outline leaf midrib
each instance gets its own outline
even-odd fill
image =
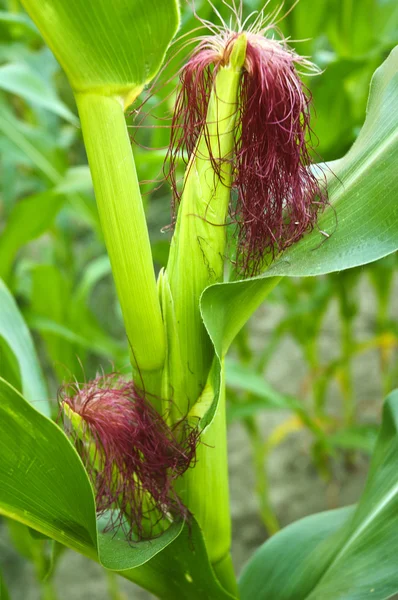
[[[390,491],[382,497],[376,508],[369,514],[365,520],[361,522],[357,529],[353,533],[325,570],[307,597],[306,600],[310,600],[326,576],[335,566],[341,559],[347,551],[366,529],[391,501],[398,493],[398,483],[396,483]]]
[[[344,183],[344,193],[354,185],[357,180],[361,177],[366,170],[378,160],[380,156],[384,154],[387,150],[394,142],[398,142],[398,125],[385,140],[383,144],[376,150],[368,151],[365,156],[363,161],[359,160],[353,162],[347,170],[347,174]],[[341,195],[333,204],[333,206],[339,202],[341,198]],[[355,165],[359,165],[358,169]]]

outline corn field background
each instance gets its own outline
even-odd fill
[[[356,502],[361,491],[381,414],[382,401],[387,392],[398,385],[398,264],[396,254],[368,266],[317,278],[285,278],[237,338],[227,365],[227,390],[232,508],[235,535],[233,550],[237,566],[243,564],[253,549],[281,526],[307,514]],[[62,71],[17,0],[0,0],[0,145],[1,160],[0,217],[0,276],[12,293],[32,333],[54,404],[60,383],[72,380],[72,373],[87,379],[94,378],[100,365],[105,372],[128,367],[128,347],[101,232],[74,100]],[[302,0],[279,24],[282,33],[301,54],[310,56],[323,73],[306,81],[314,101],[313,126],[317,160],[331,161],[345,154],[355,140],[364,120],[371,75],[398,42],[398,7],[395,0]],[[0,520],[0,565],[13,600],[60,599],[150,598],[148,594],[114,578],[106,578],[99,566],[65,549],[57,561],[51,588],[40,582],[43,558],[34,555],[18,524]],[[139,178],[143,185],[152,246],[157,268],[165,266],[169,250],[170,188],[162,182],[162,167],[169,134],[164,117],[172,107],[177,78],[173,76],[189,48],[170,60],[159,84],[138,117],[134,109],[129,117]],[[183,3],[181,36],[196,27],[191,5]],[[13,382],[13,373],[4,357],[6,350],[0,337],[0,375]],[[195,7],[203,19],[217,20],[212,5],[196,0]],[[244,13],[262,8],[263,1],[244,0]],[[219,0],[213,0],[217,10],[228,20],[228,8]],[[300,410],[292,409],[292,399],[299,401]],[[288,0],[281,15],[294,3]],[[270,11],[278,4],[270,0]],[[159,148],[149,153],[146,147]]]

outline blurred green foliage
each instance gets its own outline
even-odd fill
[[[128,348],[102,237],[73,96],[62,71],[17,0],[0,0],[0,128],[1,178],[0,203],[0,276],[13,294],[34,336],[52,398],[61,381],[93,377],[98,369],[124,369],[128,363]],[[285,435],[277,433],[265,441],[256,416],[260,411],[282,408],[292,413],[298,424],[312,432],[314,461],[323,476],[329,476],[329,459],[337,449],[371,451],[375,428],[358,419],[352,369],[353,358],[370,349],[378,349],[382,387],[379,400],[398,383],[397,357],[398,327],[389,317],[398,261],[392,255],[367,267],[315,279],[285,279],[274,291],[270,300],[284,309],[260,351],[254,347],[249,327],[244,329],[235,343],[235,358],[229,362],[229,420],[242,420],[251,440],[261,517],[271,533],[279,526],[270,504],[264,460]],[[324,72],[306,81],[314,101],[313,128],[316,160],[332,160],[341,157],[354,141],[363,122],[371,75],[398,42],[398,3],[394,0],[302,0],[290,11],[294,0],[288,0],[276,18],[281,33],[299,53],[309,56]],[[187,40],[205,32],[189,4],[183,4],[180,36],[172,46],[160,78],[138,114],[134,108],[129,117],[138,172],[143,185],[154,258],[158,268],[167,263],[169,235],[160,230],[170,222],[170,190],[162,182],[162,167],[169,136],[168,121],[177,82],[175,73],[191,47]],[[285,336],[294,339],[306,363],[305,385],[294,398],[286,397],[264,381],[270,360]],[[322,361],[320,346],[325,316],[333,303],[338,306],[339,354],[326,363]],[[355,321],[359,310],[361,286],[366,279],[373,288],[376,308],[368,338],[356,338]],[[220,20],[207,0],[196,0],[195,5],[199,18],[220,24]],[[328,390],[336,382],[341,396],[341,410],[328,410]],[[0,339],[0,376],[12,370],[12,362],[4,358],[9,349]],[[244,0],[244,17],[262,8],[263,0]],[[45,560],[33,544],[28,555],[40,573]],[[216,10],[228,24],[232,12],[221,0],[213,0]],[[269,0],[265,13],[271,13],[281,2]],[[14,528],[13,538],[29,540],[25,533]]]

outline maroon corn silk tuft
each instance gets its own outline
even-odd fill
[[[129,539],[141,539],[152,537],[152,530],[155,525],[154,514],[159,519],[172,516],[187,519],[189,515],[188,509],[184,506],[174,490],[173,483],[194,463],[199,433],[183,420],[171,428],[135,386],[132,381],[125,381],[118,373],[99,377],[85,384],[73,384],[60,389],[59,396],[60,403],[65,403],[82,418],[84,437],[88,433],[95,445],[95,458],[88,451],[87,444],[81,442],[77,433],[72,430],[71,434],[75,439],[76,445],[95,488],[97,512],[101,514],[116,508],[118,517],[112,517],[109,528],[123,526]],[[126,515],[129,526],[126,532]]]
[[[233,162],[232,188],[237,198],[230,204],[230,217],[237,229],[236,263],[238,271],[246,275],[255,275],[268,257],[272,258],[298,240],[316,224],[317,215],[327,202],[325,187],[308,168],[311,161],[310,97],[295,68],[295,64],[314,71],[312,64],[297,55],[282,42],[268,39],[259,34],[248,33],[246,57],[239,93]],[[166,175],[171,183],[174,198],[173,202],[174,222],[181,194],[176,177],[176,161],[184,153],[190,157],[195,151],[199,136],[203,134],[210,149],[206,124],[206,113],[217,70],[228,61],[237,33],[227,32],[221,36],[203,40],[180,72],[180,87],[176,101],[168,158],[169,165]],[[210,156],[213,168],[220,177],[222,160],[232,161],[230,156],[226,158]]]
[[[222,56],[209,38],[202,41],[192,54],[188,62],[180,71],[179,77],[181,84],[177,93],[171,126],[170,141],[165,163],[165,175],[171,185],[173,194],[172,199],[172,216],[173,224],[175,223],[178,206],[182,193],[179,189],[177,178],[177,165],[180,159],[187,165],[196,148],[198,140],[203,131],[205,135],[207,144],[210,150],[209,136],[206,124],[206,117],[208,105],[215,78],[219,67],[222,63]],[[220,161],[210,153],[210,159],[216,173],[220,173]]]

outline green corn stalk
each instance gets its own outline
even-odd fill
[[[108,0],[24,0],[24,5],[64,69],[74,90],[95,191],[100,218],[129,342],[132,350],[132,366],[141,373],[146,388],[155,393],[159,391],[160,375],[165,359],[165,336],[153,265],[148,233],[135,166],[123,111],[138,95],[160,68],[166,49],[178,27],[179,11],[175,0],[150,3],[140,0],[131,3],[115,0],[110,8]]]
[[[108,0],[24,0],[24,4],[69,77],[76,99],[102,227],[132,352],[132,362],[137,383],[166,403],[172,398],[173,410],[169,418],[174,421],[184,416],[201,416],[215,394],[211,376],[214,351],[200,315],[199,302],[203,290],[209,285],[223,279],[226,226],[231,184],[231,164],[240,80],[246,49],[246,35],[241,35],[236,40],[227,65],[220,67],[208,107],[207,124],[212,154],[222,161],[221,176],[214,172],[205,138],[201,136],[188,168],[168,265],[156,285],[149,239],[133,157],[124,116],[124,109],[133,101],[159,68],[178,23],[178,9],[174,0],[150,3],[138,0],[128,5],[122,0],[115,0],[110,11]],[[222,584],[235,593],[236,585],[229,553],[231,533],[229,511],[225,409],[225,384],[223,378],[218,409],[212,422],[202,436],[195,468],[188,470],[179,487],[181,498],[200,524],[204,534],[209,557]],[[148,33],[148,22],[157,30]]]

